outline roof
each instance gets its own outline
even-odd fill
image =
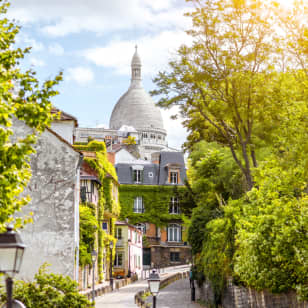
[[[138,232],[142,233],[142,231],[138,229],[135,225],[129,224],[128,222],[120,221],[116,221],[115,225],[116,224],[118,226],[128,226],[133,228]]]
[[[58,120],[63,121],[74,121],[75,125],[75,127],[78,127],[78,122],[77,118],[57,108],[53,107],[51,110],[51,114],[56,114],[60,112],[60,119]]]
[[[160,153],[159,172],[159,180],[158,184],[160,185],[164,185],[169,182],[168,181],[168,167],[170,167],[174,166],[179,169],[180,173],[180,183],[183,185],[187,177],[186,174],[184,156],[182,152],[171,152],[169,151],[167,152],[164,151]]]
[[[118,177],[119,183],[122,184],[135,184],[133,178],[133,170],[140,170],[142,173],[142,185],[175,185],[169,183],[169,177],[168,168],[174,167],[180,171],[180,183],[177,185],[184,185],[186,178],[186,171],[185,166],[184,157],[183,153],[179,152],[161,152],[159,159],[159,164],[143,160],[137,160],[129,162],[122,162],[115,165]]]

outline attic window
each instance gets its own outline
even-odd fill
[[[138,184],[142,183],[142,170],[133,170],[133,179],[134,183]]]
[[[179,170],[175,170],[171,169],[170,171],[169,169],[169,183],[172,184],[178,184],[179,182]]]

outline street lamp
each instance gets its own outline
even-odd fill
[[[20,271],[20,269],[24,252],[25,246],[22,241],[18,233],[14,232],[12,226],[7,226],[7,231],[0,234],[0,273],[3,273],[7,275],[6,281],[7,297],[7,308],[12,308],[13,306],[12,294],[13,286],[13,281],[12,276],[13,276]]]
[[[113,245],[113,241],[110,241],[110,285],[112,292],[113,290],[113,282],[112,267],[112,255]]]
[[[97,257],[97,252],[93,249],[92,253],[91,251],[92,267],[93,271],[92,276],[92,301],[94,304],[95,300],[95,265]]]
[[[156,296],[157,296],[159,292],[160,282],[160,277],[156,270],[153,270],[148,279],[148,283],[150,291],[153,297],[153,308],[156,308]]]

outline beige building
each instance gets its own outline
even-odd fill
[[[115,277],[120,276],[122,277],[129,276],[132,274],[137,274],[140,279],[143,267],[142,266],[143,262],[142,257],[143,253],[142,244],[142,231],[138,229],[134,226],[126,222],[122,222],[118,221],[116,224],[116,233],[115,235],[117,239],[116,249],[116,253],[114,265],[114,273]]]

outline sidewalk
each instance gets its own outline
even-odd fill
[[[121,288],[120,289],[104,295],[96,298],[96,303],[95,307],[98,308],[135,308],[137,307],[134,301],[134,297],[137,292],[145,289],[149,285],[146,279],[143,280],[139,280],[131,284]],[[190,267],[186,266],[181,266],[179,267],[175,267],[167,269],[161,275],[162,278],[167,277],[177,272],[186,271]]]

